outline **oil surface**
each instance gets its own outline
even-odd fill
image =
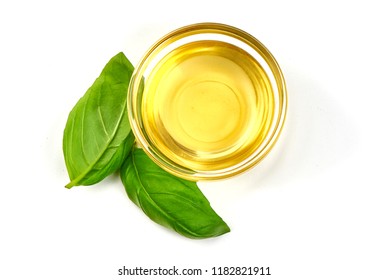
[[[247,158],[253,151],[257,149],[265,137],[269,129],[274,109],[273,92],[268,78],[263,69],[253,57],[243,50],[233,45],[224,42],[214,41],[200,41],[183,45],[166,55],[154,68],[145,82],[142,105],[142,115],[144,122],[144,128],[153,144],[169,159],[192,170],[216,170],[232,166]]]

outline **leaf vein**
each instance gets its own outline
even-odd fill
[[[200,211],[205,214],[208,214],[201,206],[193,202],[193,200],[188,199],[188,198],[181,195],[168,193],[150,193],[150,195],[159,195],[170,196],[177,197],[184,201],[188,204],[192,205],[192,206]]]
[[[99,96],[97,108],[98,113],[101,124],[102,124],[103,130],[105,134],[105,135],[109,137],[109,133],[108,133],[106,125],[102,115],[101,108],[100,103],[101,105],[101,88],[100,88],[98,96]]]
[[[81,122],[81,153],[86,163],[88,164],[88,160],[86,154],[85,155],[84,140],[84,125],[85,115],[87,104],[89,100],[89,95],[86,95],[85,98],[85,105],[83,107]]]

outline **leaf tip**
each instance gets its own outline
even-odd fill
[[[215,236],[218,236],[231,232],[231,230],[229,226],[223,221],[223,223],[221,224],[217,233]]]

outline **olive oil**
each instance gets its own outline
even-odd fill
[[[274,112],[274,97],[270,81],[263,68],[249,53],[234,45],[220,41],[204,40],[184,44],[165,55],[154,67],[145,81],[142,100],[142,115],[144,128],[150,141],[159,149],[168,160],[192,170],[218,170],[230,167],[247,159],[261,144],[270,129]]]

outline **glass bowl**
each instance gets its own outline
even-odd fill
[[[280,134],[285,119],[287,104],[287,96],[285,82],[280,67],[272,55],[262,43],[246,32],[234,27],[217,23],[199,23],[180,28],[166,35],[154,44],[145,54],[136,68],[130,82],[128,96],[128,109],[130,123],[138,144],[156,164],[173,175],[195,181],[221,179],[240,174],[257,164],[269,153]]]

